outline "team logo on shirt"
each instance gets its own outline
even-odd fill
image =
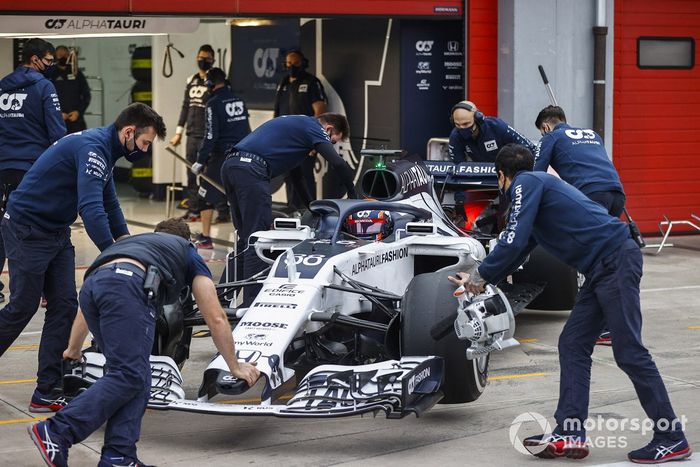
[[[301,84],[298,88],[298,92],[308,92],[308,84]]]
[[[244,111],[243,101],[235,101],[225,104],[225,110],[228,115],[232,117],[242,115]]]
[[[0,95],[0,110],[5,111],[11,110],[15,111],[21,109],[26,98],[27,98],[28,94],[24,93],[4,93]]]
[[[489,151],[493,151],[499,148],[496,141],[494,140],[489,140],[491,141],[486,141],[484,144],[486,150]]]
[[[202,86],[196,85],[197,86],[192,86],[189,90],[189,95],[190,99],[201,99],[207,91],[207,87],[206,86]]]

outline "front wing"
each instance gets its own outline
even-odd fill
[[[169,358],[151,356],[152,384],[148,408],[225,415],[270,415],[280,417],[336,417],[383,411],[388,418],[401,418],[409,414],[419,416],[438,402],[444,396],[440,389],[444,376],[444,360],[440,357],[404,357],[399,360],[390,360],[367,365],[354,366],[324,365],[313,369],[301,380],[294,394],[286,404],[223,404],[185,399],[182,377],[174,362],[168,362]],[[88,386],[101,376],[105,358],[100,354],[85,353],[83,365],[77,365],[65,379],[79,381]]]

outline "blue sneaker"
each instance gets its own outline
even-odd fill
[[[647,446],[628,453],[628,459],[633,463],[651,464],[662,463],[672,461],[678,461],[688,458],[692,455],[692,451],[686,439],[684,437],[682,440],[674,441],[665,441],[653,439]]]
[[[529,437],[523,440],[523,444],[526,449],[535,456],[541,458],[550,459],[560,457],[565,457],[575,459],[582,459],[588,456],[589,450],[586,440],[578,436],[555,434],[557,433],[550,433]]]
[[[55,389],[49,394],[43,394],[36,390],[33,393],[28,410],[33,413],[50,413],[58,411],[67,405],[69,398],[64,395],[62,390]]]
[[[49,467],[68,467],[67,458],[68,460],[68,449],[60,444],[57,438],[48,429],[44,421],[28,426],[27,430],[31,439],[39,450],[44,460]]]
[[[102,455],[99,462],[97,467],[155,467],[157,466],[144,464],[142,461],[128,457],[120,456],[108,456]]]

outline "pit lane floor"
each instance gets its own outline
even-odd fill
[[[611,347],[596,347],[592,374],[590,416],[602,418],[602,425],[588,432],[595,447],[584,461],[559,460],[545,461],[518,452],[511,443],[511,423],[523,413],[543,414],[551,423],[558,396],[557,338],[569,312],[526,311],[517,318],[517,336],[523,345],[492,356],[489,385],[480,400],[470,404],[446,406],[438,405],[419,419],[386,420],[383,415],[324,420],[303,420],[214,416],[148,410],[144,417],[138,455],[146,462],[164,466],[218,466],[247,464],[281,466],[335,465],[354,466],[379,465],[561,465],[633,465],[625,462],[627,452],[647,443],[652,435],[628,428],[630,421],[644,416],[630,381],[615,365]],[[700,236],[673,238],[675,247],[665,249],[657,257],[646,252],[641,297],[644,316],[644,338],[666,382],[677,415],[687,417],[686,433],[692,446],[700,451],[700,363]],[[19,339],[0,360],[0,466],[44,466],[24,427],[35,418],[26,410],[33,386],[43,313],[41,308]],[[124,210],[133,234],[150,230],[140,225],[154,224],[163,217],[163,204],[121,195]],[[193,339],[192,354],[183,371],[188,397],[195,398],[201,375],[215,349],[210,338]],[[96,466],[104,432],[100,430],[70,451],[70,466]],[[76,278],[80,287],[84,269],[98,253],[79,224],[75,224],[73,235],[76,252]],[[215,249],[201,252],[217,278],[227,249],[215,240]],[[536,422],[525,422],[512,433],[521,439],[542,431]],[[213,236],[230,242],[230,225],[214,226]],[[700,465],[699,453],[679,466]],[[240,398],[252,404],[257,391]],[[617,429],[626,418],[625,430]],[[7,272],[0,278],[7,285]]]

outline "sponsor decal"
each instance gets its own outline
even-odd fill
[[[523,196],[522,189],[522,184],[516,186],[515,191],[515,195],[513,199],[512,209],[508,225],[507,225],[505,233],[506,233],[505,238],[506,242],[510,244],[513,243],[515,236],[515,230],[518,223],[517,219],[522,206],[522,200]]]
[[[298,305],[297,304],[287,303],[262,302],[256,302],[251,306],[262,308],[273,308],[292,309],[296,309]]]
[[[245,322],[241,321],[238,326],[249,328],[253,328],[274,329],[287,329],[288,325],[287,323],[271,322],[262,322],[258,321],[252,322]]]
[[[459,8],[454,6],[434,6],[434,13],[452,13],[454,14],[459,13]]]
[[[404,172],[400,173],[400,177],[402,189],[402,194],[416,190],[428,185],[431,183],[429,177],[421,167],[414,165]]]
[[[133,30],[142,30],[146,27],[147,19],[122,19],[100,18],[77,18],[73,19],[65,18],[50,18],[45,21],[44,26],[48,29],[75,29],[80,30],[84,29],[95,30]]]
[[[388,263],[408,257],[408,247],[404,247],[377,254],[368,258],[363,259],[352,265],[351,275],[355,275],[381,265],[387,263]]]
[[[298,88],[298,92],[308,92],[308,84],[300,84]]]
[[[427,79],[421,79],[419,83],[416,84],[419,90],[423,91],[425,90],[429,90],[430,86],[430,84]]]
[[[416,374],[410,377],[408,383],[408,393],[410,394],[414,392],[416,386],[420,384],[420,383],[431,375],[431,371],[430,367],[427,367],[422,370]]]
[[[279,48],[265,48],[267,49],[258,48],[254,54],[253,61],[254,73],[259,78],[270,78],[274,76],[276,72],[278,57],[279,59]],[[274,88],[274,84],[270,85]]]
[[[565,132],[566,136],[572,139],[578,140],[583,139],[595,139],[596,133],[589,129],[566,129]]]
[[[295,289],[295,284],[285,284],[275,288],[268,288],[262,291],[267,292],[270,296],[279,297],[285,297],[294,298],[299,295],[304,293],[304,290],[299,289]]]
[[[430,62],[426,61],[420,61],[422,62],[418,62],[417,67],[416,74],[430,74],[433,72],[430,68]]]
[[[417,41],[415,45],[416,50],[419,52],[426,53],[430,53],[432,49],[434,42],[435,41]]]
[[[85,167],[85,173],[88,175],[94,176],[101,179],[105,178],[107,171],[107,164],[104,158],[93,151],[88,151],[88,158]]]
[[[237,359],[250,363],[258,361],[262,354],[258,351],[244,350],[237,350],[236,353]]]
[[[463,63],[461,62],[463,61],[445,61],[443,64],[445,68],[450,69],[454,69],[461,68]]]
[[[189,89],[188,96],[189,94],[190,99],[201,99],[207,91],[207,90],[206,86],[201,86],[197,85],[195,86],[191,86]]]
[[[450,52],[459,52],[460,46],[460,45],[459,41],[448,41],[447,46],[447,51]]]
[[[446,74],[445,77],[446,80],[461,80],[461,74]]]
[[[270,347],[274,344],[270,342],[264,342],[257,340],[251,340],[241,341],[237,340],[236,345],[244,346],[259,347],[263,346],[266,347]]]
[[[266,334],[252,333],[250,333],[246,335],[245,338],[251,340],[266,340],[267,336]]]

